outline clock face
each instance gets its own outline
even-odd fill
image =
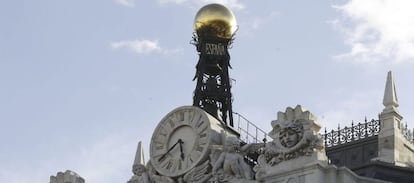
[[[173,177],[181,175],[190,170],[202,160],[203,160],[207,152],[209,144],[210,132],[209,134],[210,129],[209,120],[204,111],[198,108],[191,106],[184,107],[181,107],[173,111],[163,118],[155,130],[151,139],[150,152],[151,163],[158,172],[164,175]]]

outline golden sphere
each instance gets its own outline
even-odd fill
[[[208,4],[200,9],[196,15],[194,21],[194,28],[198,36],[202,35],[215,36],[225,38],[232,38],[234,33],[237,29],[237,24],[236,19],[234,15],[231,10],[224,6],[220,4]]]

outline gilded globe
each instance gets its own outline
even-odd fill
[[[208,4],[200,9],[197,13],[195,17],[194,24],[194,28],[198,36],[215,36],[225,38],[232,38],[234,33],[237,29],[237,24],[236,19],[234,15],[231,10],[224,6],[220,4]]]

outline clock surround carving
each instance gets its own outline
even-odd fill
[[[151,164],[156,171],[162,175],[172,177],[178,177],[184,174],[203,162],[208,159],[209,147],[215,145],[222,145],[222,134],[226,129],[223,124],[203,110],[197,107],[191,106],[184,106],[175,109],[166,115],[160,122],[156,128],[151,139],[150,150]],[[229,135],[234,134],[233,132],[226,130]]]

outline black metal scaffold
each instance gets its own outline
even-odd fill
[[[196,73],[193,80],[197,80],[197,84],[194,92],[193,105],[202,108],[213,116],[234,128],[233,119],[231,85],[229,76],[230,60],[230,56],[228,50],[234,38],[224,38],[216,36],[207,29],[203,29],[203,31],[199,31],[194,35],[192,44],[195,45],[199,54],[199,60],[196,67]]]

